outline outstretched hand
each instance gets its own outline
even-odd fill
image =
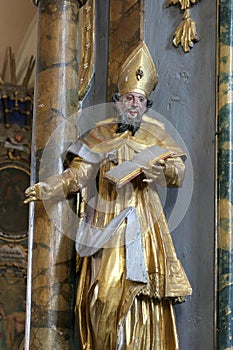
[[[26,189],[25,192],[26,199],[24,201],[25,205],[26,204],[30,202],[39,200],[39,201],[43,200],[47,200],[51,198],[52,194],[52,189],[50,185],[42,182],[40,182]]]
[[[39,184],[36,184],[32,186],[27,188],[25,191],[26,200],[25,198],[24,202],[25,204],[30,203],[28,202],[40,200],[40,194],[39,196],[40,191]]]

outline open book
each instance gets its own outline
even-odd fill
[[[131,181],[136,177],[141,174],[144,168],[150,168],[154,165],[159,164],[159,160],[165,160],[170,157],[178,156],[177,152],[168,151],[168,150],[155,145],[140,152],[134,156],[132,160],[128,161],[125,161],[113,168],[104,175],[110,182],[114,184],[119,188],[123,186],[127,183]]]

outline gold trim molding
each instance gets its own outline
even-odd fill
[[[80,10],[79,15],[80,51],[81,54],[79,60],[79,79],[78,92],[79,100],[83,99],[88,90],[93,76],[94,70],[94,60],[95,52],[94,48],[95,34],[95,0],[88,0],[84,6]]]

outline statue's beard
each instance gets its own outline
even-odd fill
[[[118,127],[116,133],[120,133],[125,131],[127,130],[131,130],[133,137],[137,131],[140,127],[142,120],[142,116],[143,114],[138,113],[134,118],[130,117],[129,116],[129,110],[128,110],[123,113],[119,114],[118,119]]]

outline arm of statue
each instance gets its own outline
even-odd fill
[[[185,171],[185,165],[181,158],[179,157],[175,157],[173,158],[169,158],[165,160],[161,160],[150,168],[144,168],[143,171],[146,177],[143,181],[148,182],[156,181],[159,185],[163,186],[174,187],[182,187]]]
[[[75,174],[70,170],[72,169],[68,169],[61,174],[56,176],[52,176],[46,179],[46,182],[39,182],[32,186],[26,189],[25,193],[26,197],[24,203],[28,203],[32,201],[40,201],[44,200],[55,199],[60,200],[66,198],[70,191],[76,187],[77,192],[79,190],[78,185]]]
[[[45,182],[39,182],[32,186],[26,189],[25,193],[26,197],[24,203],[28,203],[32,201],[40,201],[52,199],[61,200],[65,199],[69,195],[76,193],[81,189],[86,186],[87,182],[96,175],[96,167],[92,164],[85,163],[81,158],[76,157],[72,162],[70,168],[66,169],[62,174],[54,176],[47,178]]]

